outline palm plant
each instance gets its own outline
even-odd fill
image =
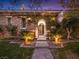
[[[7,27],[8,33],[9,31],[11,35],[15,36],[17,33],[17,27],[12,25]]]
[[[73,29],[79,22],[79,18],[75,16],[72,17],[63,21],[63,29],[64,27],[67,32],[67,39],[69,40],[71,37],[72,39],[71,34]]]

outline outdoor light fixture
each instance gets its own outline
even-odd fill
[[[26,19],[31,20],[30,16],[29,18]]]
[[[62,36],[58,34],[54,36],[55,42],[55,44],[61,47],[65,47],[63,45],[62,38],[61,40]]]
[[[58,34],[54,36],[55,42],[56,44],[60,44],[61,40],[61,35]]]
[[[55,21],[57,19],[55,17],[51,17],[51,20]]]

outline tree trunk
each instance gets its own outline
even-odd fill
[[[77,38],[79,38],[79,29],[78,27],[76,31],[77,33]]]
[[[79,38],[79,30],[78,33],[77,38]]]
[[[71,37],[71,31],[73,31],[68,29],[68,28],[66,28],[67,34],[67,39],[69,40]]]

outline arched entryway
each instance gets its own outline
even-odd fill
[[[46,30],[46,23],[44,19],[40,19],[38,22],[38,24],[36,28],[36,38],[37,38],[35,46],[38,47],[48,47],[49,46],[48,42],[46,38],[47,31]]]
[[[38,22],[38,25],[36,29],[36,38],[39,38],[41,36],[42,37],[46,37],[46,23],[44,19],[40,19]]]

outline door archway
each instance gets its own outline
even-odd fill
[[[38,34],[36,35],[40,36],[43,35],[41,36],[46,36],[46,23],[44,19],[42,19],[38,21],[38,32],[37,30]]]

